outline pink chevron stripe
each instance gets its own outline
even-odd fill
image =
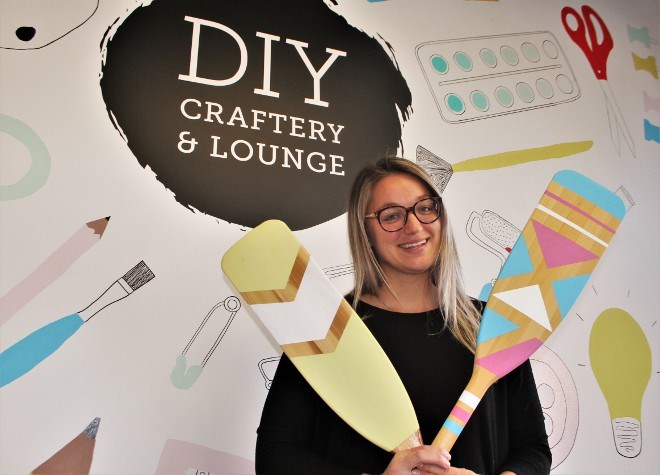
[[[604,223],[596,219],[588,213],[580,209],[568,201],[551,192],[547,190],[543,193],[549,196],[574,210],[580,214],[586,217],[603,228],[607,230],[612,233],[616,233],[616,230],[608,226]]]
[[[450,415],[451,415],[462,421],[463,423],[467,423],[471,415],[471,414],[466,411],[460,407],[459,406],[455,406],[453,410],[451,411]]]
[[[503,377],[525,361],[542,345],[542,341],[533,338],[524,342],[477,359],[476,363],[494,374],[499,378]]]

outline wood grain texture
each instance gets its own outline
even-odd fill
[[[290,302],[294,300],[300,287],[301,283],[309,262],[310,256],[304,247],[300,246],[299,250],[286,283],[285,287],[278,289],[272,289],[252,291],[242,291],[241,295],[249,305],[257,304],[286,302]]]
[[[473,374],[464,394],[478,402],[489,387],[529,358],[564,320],[613,238],[625,214],[625,207],[617,195],[576,172],[564,171],[555,175],[522,231],[500,273],[489,297],[479,330]],[[474,410],[460,400],[449,416],[433,443],[450,450]]]
[[[325,339],[289,344],[281,345],[282,350],[290,357],[296,357],[322,354],[334,352],[342,336],[348,322],[351,317],[355,312],[345,299],[342,300]]]
[[[413,406],[403,384],[387,356],[359,316],[334,287],[287,226],[280,221],[267,221],[248,233],[228,250],[222,261],[223,270],[256,315],[310,385],[336,413],[365,438],[387,451],[395,451],[422,445],[419,427]]]

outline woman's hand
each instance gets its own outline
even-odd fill
[[[446,450],[433,446],[420,446],[408,450],[404,450],[396,453],[385,471],[383,475],[449,475],[450,463],[450,455]]]

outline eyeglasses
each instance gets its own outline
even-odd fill
[[[440,205],[442,201],[440,197],[423,198],[417,202],[412,206],[407,208],[402,206],[390,206],[366,215],[365,218],[372,218],[377,219],[382,229],[388,232],[395,232],[401,230],[405,225],[407,221],[409,212],[412,212],[420,223],[427,224],[433,223],[440,217],[441,211]]]

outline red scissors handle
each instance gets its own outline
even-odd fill
[[[570,7],[564,7],[561,11],[561,16],[562,22],[566,31],[571,38],[582,50],[587,58],[596,77],[600,80],[607,80],[606,62],[610,52],[613,48],[613,41],[609,31],[606,25],[599,15],[593,9],[587,5],[581,6],[582,16],[580,16],[576,10]],[[594,24],[597,22],[602,34],[602,41],[598,43],[598,33]],[[570,16],[577,25],[575,29],[571,28],[568,22]]]

